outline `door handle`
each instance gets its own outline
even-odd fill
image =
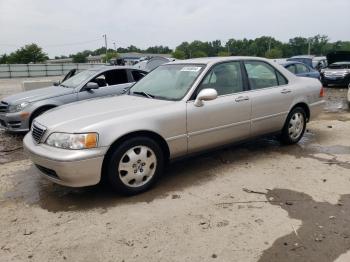
[[[288,89],[284,89],[280,92],[283,94],[287,94],[292,92],[292,90]]]
[[[249,100],[249,97],[245,96],[240,96],[235,99],[236,102],[240,102]]]

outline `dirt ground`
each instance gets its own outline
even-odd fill
[[[102,186],[74,189],[58,186],[42,178],[22,152],[21,137],[0,132],[0,261],[204,261],[227,261],[306,262],[350,261],[350,113],[345,99],[347,90],[339,88],[330,88],[326,91],[327,101],[325,111],[318,119],[308,124],[308,130],[301,142],[293,146],[282,146],[272,138],[261,139],[241,145],[227,148],[171,164],[163,177],[154,189],[141,195],[125,198],[117,195]],[[7,82],[0,82],[0,97],[16,89],[2,88]]]

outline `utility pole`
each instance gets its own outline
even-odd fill
[[[107,62],[107,36],[105,33],[103,36],[105,40],[105,47],[106,49],[105,54],[106,64]]]
[[[311,53],[311,40],[309,37],[308,42],[308,55],[312,54]]]
[[[114,42],[113,42],[114,48],[117,53],[116,43]]]
[[[269,38],[269,43],[268,50],[270,53],[271,49],[271,40],[273,39]]]

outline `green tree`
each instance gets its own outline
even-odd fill
[[[32,43],[34,44],[29,44],[24,46],[12,53],[8,56],[8,63],[16,63],[20,64],[20,63],[24,64],[33,63],[38,63],[46,61],[48,58],[47,54],[43,52],[41,47],[40,47],[36,44]]]
[[[186,55],[184,51],[176,49],[172,54],[172,57],[178,59],[186,59]]]
[[[192,54],[192,58],[194,58],[207,57],[208,55],[208,54],[201,50],[195,50]]]
[[[72,56],[73,60],[73,63],[86,63],[87,61],[87,55],[81,52],[80,52],[76,53],[76,54]]]
[[[307,54],[308,50],[308,39],[306,38],[300,37],[296,37],[289,40],[289,47],[291,51],[291,56],[298,55],[300,55]]]
[[[107,58],[105,54],[103,57],[103,62],[106,63],[110,61],[111,59],[118,58],[119,56],[117,52],[113,51],[109,51],[107,54]]]
[[[277,48],[274,48],[270,50],[265,53],[265,57],[268,58],[273,59],[278,58],[282,58],[283,54],[282,50],[281,50]]]
[[[5,53],[4,55],[0,56],[0,64],[7,64],[8,62],[8,57]]]
[[[224,57],[231,56],[229,55],[231,54],[226,51],[220,51],[218,54],[219,57]]]
[[[170,54],[172,51],[169,47],[160,45],[161,46],[156,46],[150,47],[143,51],[142,52],[157,54]]]

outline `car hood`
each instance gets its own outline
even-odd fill
[[[52,86],[50,87],[42,88],[34,90],[27,91],[16,94],[6,97],[2,100],[7,103],[12,105],[15,104],[19,104],[23,102],[34,102],[46,99],[64,95],[73,93],[75,89],[69,88],[65,88],[61,86]]]
[[[47,113],[40,116],[36,119],[37,122],[52,131],[77,133],[82,132],[98,131],[102,122],[114,122],[118,118],[129,118],[133,115],[147,114],[148,111],[153,110],[162,110],[162,108],[176,102],[172,101],[168,101],[128,95],[122,95],[82,101],[65,105],[51,110]]]

